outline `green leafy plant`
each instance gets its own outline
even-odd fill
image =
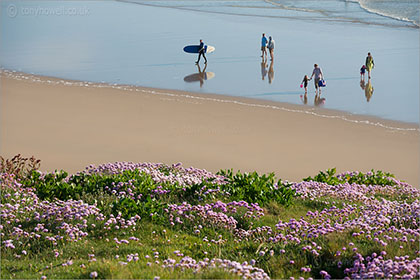
[[[392,179],[396,177],[391,173],[380,171],[374,171],[372,168],[371,172],[366,173],[360,172],[355,172],[354,174],[336,175],[336,168],[332,168],[325,171],[320,171],[316,176],[312,177],[308,177],[303,179],[305,181],[313,181],[317,182],[326,183],[330,185],[336,185],[345,183],[354,184],[352,183],[370,185],[393,186],[396,185],[395,181]]]
[[[290,205],[292,202],[294,197],[297,196],[296,192],[292,189],[288,183],[283,183],[280,179],[276,182],[274,173],[260,175],[256,172],[248,173],[242,173],[239,171],[235,174],[232,169],[228,170],[222,170],[217,173],[227,178],[227,183],[221,186],[221,190],[229,194],[232,199],[246,201],[250,203],[257,203],[261,205],[266,205],[273,200],[282,205]]]

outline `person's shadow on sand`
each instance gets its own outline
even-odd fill
[[[212,72],[206,72],[207,65],[207,63],[202,71],[199,65],[197,65],[198,71],[198,73],[191,74],[184,77],[184,81],[188,83],[196,82],[200,82],[200,87],[202,87],[204,83],[205,80],[213,79],[212,78],[216,75]]]

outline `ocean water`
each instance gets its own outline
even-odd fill
[[[380,25],[419,28],[420,6],[420,0],[262,0],[258,1],[252,0],[146,0],[121,0],[121,1],[144,4],[163,7],[169,7],[194,11],[202,11],[215,13],[267,17],[290,18],[304,20],[315,20],[345,22]]]
[[[362,2],[330,0],[281,1],[267,0],[188,0],[144,1],[140,0],[118,1],[47,1],[25,0],[16,1],[2,0],[1,4],[0,33],[0,67],[7,69],[60,78],[114,84],[132,85],[220,94],[305,105],[306,110],[311,111],[319,106],[360,115],[366,115],[412,123],[419,123],[419,28],[413,22],[379,14],[365,9]],[[299,86],[305,74],[311,75],[314,63],[318,63],[323,70],[327,83],[320,99],[315,97],[312,81],[308,88],[309,92],[307,101],[302,97],[303,91]],[[209,62],[207,67],[195,65],[196,56],[182,52],[184,45],[196,44],[201,37],[208,44],[216,47],[216,51],[208,56]],[[376,61],[370,86],[374,90],[367,95],[366,84],[360,82],[359,70],[369,50]],[[263,31],[276,39],[275,60],[262,63],[260,56],[260,38]]]
[[[420,0],[353,0],[355,2],[359,3],[362,8],[369,12],[394,19],[402,21],[410,22],[419,27],[420,13]],[[351,2],[352,0],[346,0]]]

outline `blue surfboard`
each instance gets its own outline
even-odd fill
[[[191,53],[198,53],[200,49],[200,46],[198,45],[190,45],[183,48],[184,52]],[[212,46],[209,46],[205,45],[205,53],[210,53],[214,51],[216,49]]]

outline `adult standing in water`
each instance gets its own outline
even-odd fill
[[[268,47],[271,59],[271,61],[273,60],[274,52],[273,54],[274,51],[274,47],[275,45],[274,41],[270,35],[269,38]]]
[[[202,55],[205,60],[205,64],[207,64],[207,60],[205,56],[205,53],[206,49],[202,39],[200,39],[199,52],[198,61],[197,59],[196,64],[198,64],[200,60],[201,56]]]
[[[266,37],[265,38],[265,33],[262,34],[261,45],[261,49],[262,53],[261,57],[264,58],[264,54],[266,58],[267,56],[267,45],[268,41]]]
[[[368,57],[367,55],[365,63],[366,69],[368,72],[368,79],[372,78],[371,77],[371,72],[374,67],[374,62],[373,57],[372,57],[370,52],[368,52]]]
[[[312,74],[310,78],[311,80],[314,76],[314,82],[316,94],[318,94],[318,88],[319,90],[319,94],[321,94],[321,90],[319,86],[319,82],[322,78],[323,80],[323,73],[321,68],[316,64],[314,64],[314,69]]]

